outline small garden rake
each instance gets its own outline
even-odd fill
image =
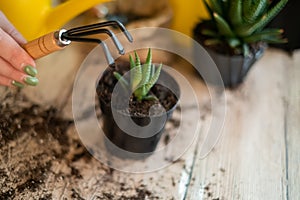
[[[23,47],[33,59],[38,59],[51,53],[62,49],[67,46],[73,41],[78,42],[89,42],[96,43],[101,45],[104,51],[105,57],[109,65],[110,66],[114,66],[114,60],[105,42],[98,38],[91,37],[92,35],[101,34],[106,34],[110,36],[118,50],[119,54],[124,55],[125,51],[123,47],[115,35],[110,29],[103,28],[109,26],[115,26],[119,28],[125,35],[129,42],[133,42],[133,39],[131,35],[124,26],[123,24],[118,21],[108,21],[84,26],[68,29],[70,30],[63,29],[49,33],[25,44]]]

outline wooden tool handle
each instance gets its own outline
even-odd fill
[[[63,49],[66,45],[67,44],[62,44],[59,39],[59,32],[55,31],[57,32],[52,32],[38,38],[23,45],[23,47],[32,58],[37,59],[47,55],[53,52]]]

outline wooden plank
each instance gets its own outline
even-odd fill
[[[285,106],[284,102],[285,92],[286,72],[290,67],[291,60],[286,55],[279,51],[272,50],[268,50],[265,54],[262,59],[257,62],[250,72],[244,84],[235,90],[226,90],[227,106],[227,115],[221,139],[210,154],[206,158],[202,159],[196,157],[191,181],[186,199],[286,199],[286,171],[285,167],[286,161],[284,135],[284,120]],[[206,123],[206,130],[211,124]]]
[[[97,160],[91,157],[85,150],[74,126],[70,128],[68,132],[57,135],[58,127],[61,121],[52,122],[51,127],[56,127],[51,129],[49,121],[45,122],[40,116],[34,116],[37,118],[28,120],[32,123],[32,128],[9,141],[1,150],[0,160],[6,160],[0,164],[0,174],[5,178],[1,182],[0,196],[4,198],[31,199],[39,197],[47,199],[82,199],[112,199],[112,197],[124,199],[184,199],[190,179],[190,175],[194,160],[194,151],[196,143],[194,143],[180,159],[156,172],[135,174],[112,170]],[[71,114],[71,90],[73,86],[73,79],[82,60],[87,53],[85,47],[77,45],[48,56],[38,61],[40,84],[37,88],[26,88],[23,92],[31,100],[42,105],[50,105],[64,109],[64,113]],[[182,133],[191,132],[189,123],[199,117],[193,114],[197,105],[189,101],[190,95],[183,95],[185,102],[182,106],[182,112],[188,112],[189,117],[183,127]],[[196,82],[200,102],[207,102],[208,96],[206,89],[201,82]],[[165,159],[171,159],[167,156],[172,155],[172,150],[183,148],[180,144],[165,152]],[[183,70],[185,63],[179,62],[177,68]],[[52,114],[46,113],[44,117],[49,120]],[[189,75],[191,79],[198,80],[195,76]],[[166,127],[172,131],[170,122]],[[185,136],[181,133],[182,143]],[[183,87],[182,91],[191,91]],[[166,140],[162,138],[160,145]]]
[[[166,167],[154,172],[146,173],[126,173],[121,171],[115,170],[108,180],[105,179],[105,185],[99,186],[99,182],[103,182],[103,177],[101,177],[96,182],[95,179],[87,180],[90,186],[88,189],[83,187],[87,184],[83,182],[77,182],[76,185],[69,185],[69,187],[77,187],[76,191],[84,198],[90,199],[93,196],[101,197],[105,194],[113,194],[115,199],[125,196],[136,195],[136,190],[143,189],[150,191],[151,195],[147,197],[150,199],[184,199],[190,179],[191,170],[193,165],[196,142],[188,148],[188,151],[177,161]],[[192,71],[192,69],[184,60],[175,60],[175,62],[169,65],[184,75],[187,80],[190,80],[197,92],[200,104],[204,104],[209,99],[207,89],[199,79]],[[188,112],[189,118],[180,133],[187,133],[191,132],[191,120],[199,119],[199,117],[195,111],[198,102],[191,101],[192,97],[192,93],[186,92],[182,94],[182,102],[184,102],[181,108],[182,112]],[[80,171],[83,178],[94,177],[91,173],[98,173],[97,169],[93,170],[85,170],[84,163],[77,163],[81,166]],[[65,113],[69,113],[71,108],[71,98],[64,110]],[[165,159],[168,159],[168,155],[172,157],[172,150],[165,151]],[[82,140],[83,144],[89,144],[89,142],[86,135]],[[185,147],[183,147],[179,144],[172,148],[180,149]],[[88,75],[84,75],[84,79],[90,79],[92,74]],[[157,148],[164,146],[163,138]],[[100,162],[92,164],[94,166],[103,166]],[[126,183],[126,191],[119,185]],[[58,192],[60,197],[60,194],[67,195],[68,188],[65,192]],[[181,88],[182,91],[190,91],[190,88]],[[168,130],[172,131],[173,127],[167,124]],[[99,62],[89,61],[93,66]],[[135,162],[128,162],[128,165],[134,165]],[[162,162],[158,159],[151,162]],[[79,105],[84,106],[84,102],[80,102]],[[181,141],[184,143],[185,138],[183,137]],[[88,91],[84,87],[82,91]],[[209,111],[202,112],[203,115]],[[75,131],[71,134],[76,134],[76,129]],[[144,161],[147,162],[151,165],[150,161]],[[107,172],[104,177],[108,176]],[[88,121],[88,118],[83,119]],[[91,73],[95,73],[93,70]],[[101,175],[101,170],[99,172]]]
[[[194,114],[197,107],[191,100],[191,94],[187,88],[182,88],[184,92],[182,98],[182,112],[186,112],[189,116],[186,123],[182,125],[182,131],[180,135],[180,143],[168,150],[164,150],[163,162],[170,164],[157,171],[145,173],[128,173],[108,168],[104,162],[101,162],[90,156],[83,145],[86,138],[80,138],[74,126],[69,129],[67,133],[60,134],[56,132],[61,121],[57,121],[48,125],[42,120],[49,120],[51,117],[49,113],[43,114],[45,118],[35,115],[30,121],[32,125],[32,131],[30,128],[24,133],[20,133],[19,136],[9,140],[7,144],[0,149],[0,160],[5,161],[0,164],[0,172],[4,179],[0,183],[0,197],[6,198],[11,197],[19,199],[33,199],[39,197],[49,199],[148,199],[184,199],[186,194],[191,172],[193,166],[196,143],[194,142],[180,158],[174,162],[170,161],[174,151],[180,149],[185,150],[182,145],[186,139],[185,134],[191,132],[191,122],[200,117]],[[207,92],[201,81],[196,81],[200,103],[207,102]],[[169,135],[174,136],[175,131],[173,122],[167,124],[166,131]],[[184,69],[185,64],[181,62],[176,62],[178,69]],[[179,120],[178,109],[175,113],[175,122]],[[159,145],[160,148],[165,143],[166,139],[162,138]],[[132,161],[126,161],[127,166],[136,164]],[[197,80],[196,77],[190,74],[189,78]],[[153,163],[163,160],[152,160]],[[87,116],[83,121],[90,120]],[[151,162],[147,162],[150,167]],[[19,105],[21,100],[16,103]]]
[[[7,143],[0,148],[0,161],[0,174],[3,178],[0,182],[0,197],[4,199],[33,199],[37,198],[54,199],[167,199],[183,199],[185,195],[190,176],[190,172],[193,164],[193,155],[195,147],[195,143],[189,149],[180,159],[175,162],[170,161],[169,165],[160,170],[153,172],[136,174],[119,171],[108,168],[105,163],[101,162],[90,156],[83,145],[73,125],[67,133],[59,131],[62,121],[57,119],[53,121],[50,111],[45,112],[41,107],[35,107],[32,111],[33,114],[29,115],[27,126],[23,126],[25,132],[20,132],[13,138],[7,138]],[[11,105],[17,112],[22,104],[21,98],[16,102],[11,102]],[[172,156],[172,149],[164,152],[164,163]],[[174,134],[172,123],[167,125],[166,132],[170,135]],[[185,104],[189,109],[184,109],[192,115],[190,120],[194,119],[192,113],[194,106]],[[187,133],[190,128],[190,123],[184,125],[182,133]],[[31,112],[31,110],[15,116],[19,117]],[[159,146],[163,145],[166,140],[163,137]],[[32,102],[26,102],[28,105],[22,105],[30,107]],[[43,110],[43,115],[39,115],[39,110]],[[127,164],[130,165],[136,163],[128,161]],[[173,148],[184,148],[178,145]],[[185,97],[189,100],[189,95]]]
[[[289,79],[287,89],[288,94],[286,103],[287,107],[286,116],[286,134],[285,136],[287,148],[286,147],[287,159],[287,166],[286,166],[288,170],[287,174],[288,182],[288,191],[287,196],[288,194],[289,199],[300,199],[300,155],[299,151],[300,131],[300,123],[299,125],[300,117],[300,79],[299,81],[300,73],[300,52],[299,50],[293,54],[293,61],[292,70],[290,70],[288,75]]]
[[[114,195],[115,198],[141,198],[140,190],[144,192],[145,198],[170,199],[184,199],[186,192],[194,159],[195,142],[189,149],[179,160],[160,170],[152,173],[132,174],[119,171],[113,171],[97,160],[92,158],[87,160],[87,154],[82,147],[75,126],[68,131],[67,137],[70,142],[67,147],[57,143],[56,139],[52,139],[47,140],[47,144],[40,146],[44,141],[31,138],[33,135],[25,134],[17,140],[26,141],[27,146],[22,145],[22,142],[17,141],[18,145],[13,142],[14,147],[8,161],[7,165],[1,166],[6,172],[10,166],[14,166],[18,160],[15,152],[24,152],[22,158],[22,162],[27,163],[32,163],[31,158],[43,154],[45,159],[41,159],[31,166],[27,165],[22,166],[22,170],[30,172],[30,168],[42,165],[47,162],[51,168],[43,169],[45,171],[39,187],[44,187],[43,191],[26,191],[24,192],[16,190],[15,196],[21,198],[44,197],[50,195],[54,199],[72,198],[79,197],[86,199],[111,199],[110,195]],[[35,88],[27,88],[23,91],[28,97],[31,100],[42,105],[51,105],[63,109],[64,117],[72,118],[71,105],[71,90],[73,86],[73,79],[82,60],[87,52],[82,50],[83,46],[78,45],[50,55],[38,61],[39,69],[39,77],[41,81],[40,85]],[[197,105],[189,103],[189,95],[182,95],[187,101],[182,108],[191,114],[189,120],[193,120],[198,117],[192,113],[194,109]],[[201,82],[197,82],[197,90],[201,99],[206,102],[208,95],[206,89]],[[30,177],[24,176],[18,183],[26,183],[30,182]],[[182,132],[190,132],[190,123],[184,125]],[[67,155],[60,155],[61,150],[67,148]],[[179,62],[177,68],[182,70],[185,64]],[[15,178],[19,178],[15,171],[11,171]],[[166,157],[171,154],[172,156],[172,151],[165,152]],[[9,186],[14,187],[9,184],[2,193],[8,191]],[[75,68],[68,68],[65,66],[75,66]],[[193,79],[199,80],[194,76],[189,76]],[[180,145],[173,148],[180,149]],[[183,91],[190,91],[184,88]],[[160,141],[163,143],[164,139]]]

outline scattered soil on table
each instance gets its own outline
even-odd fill
[[[128,200],[151,199],[161,199],[144,185],[137,183],[129,178],[121,181],[115,176],[114,170],[104,165],[90,155],[86,149],[82,144],[75,130],[72,120],[60,118],[60,111],[52,107],[44,107],[31,102],[18,91],[14,91],[7,90],[5,94],[0,96],[0,200],[20,199],[36,199],[40,200],[59,199],[89,199],[93,196],[96,199],[124,199]]]
[[[225,169],[224,168],[220,168],[220,171],[223,173],[225,173]]]
[[[52,107],[46,108],[42,108],[38,105],[30,103],[24,96],[17,92],[8,92],[2,100],[0,104],[0,156],[1,160],[0,169],[1,174],[0,185],[0,199],[13,199],[25,198],[27,193],[36,193],[44,187],[47,174],[50,170],[52,166],[52,160],[62,158],[68,153],[70,143],[68,137],[65,133],[68,128],[73,122],[69,120],[64,120],[58,117],[56,109]],[[41,199],[51,199],[51,195],[45,192]]]

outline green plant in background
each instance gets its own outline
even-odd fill
[[[211,46],[226,43],[227,46],[232,49],[235,54],[244,54],[244,56],[249,55],[250,47],[249,45],[255,43],[262,41],[268,43],[283,43],[287,40],[282,38],[283,29],[275,29],[265,28],[268,23],[275,17],[286,4],[289,0],[281,0],[277,3],[267,0],[203,0],[211,19],[205,21],[208,26],[203,29],[201,33],[206,36],[204,43],[207,46]]]
[[[151,100],[158,99],[154,96],[149,94],[149,92],[154,85],[157,81],[161,72],[162,64],[161,64],[156,68],[154,64],[152,64],[152,52],[149,48],[145,64],[142,65],[139,57],[136,51],[134,52],[135,56],[135,60],[131,55],[129,55],[130,65],[130,81],[127,81],[120,73],[116,72],[114,72],[114,76],[118,79],[125,90],[129,91],[133,91],[133,95],[137,98],[138,101],[145,100]]]

